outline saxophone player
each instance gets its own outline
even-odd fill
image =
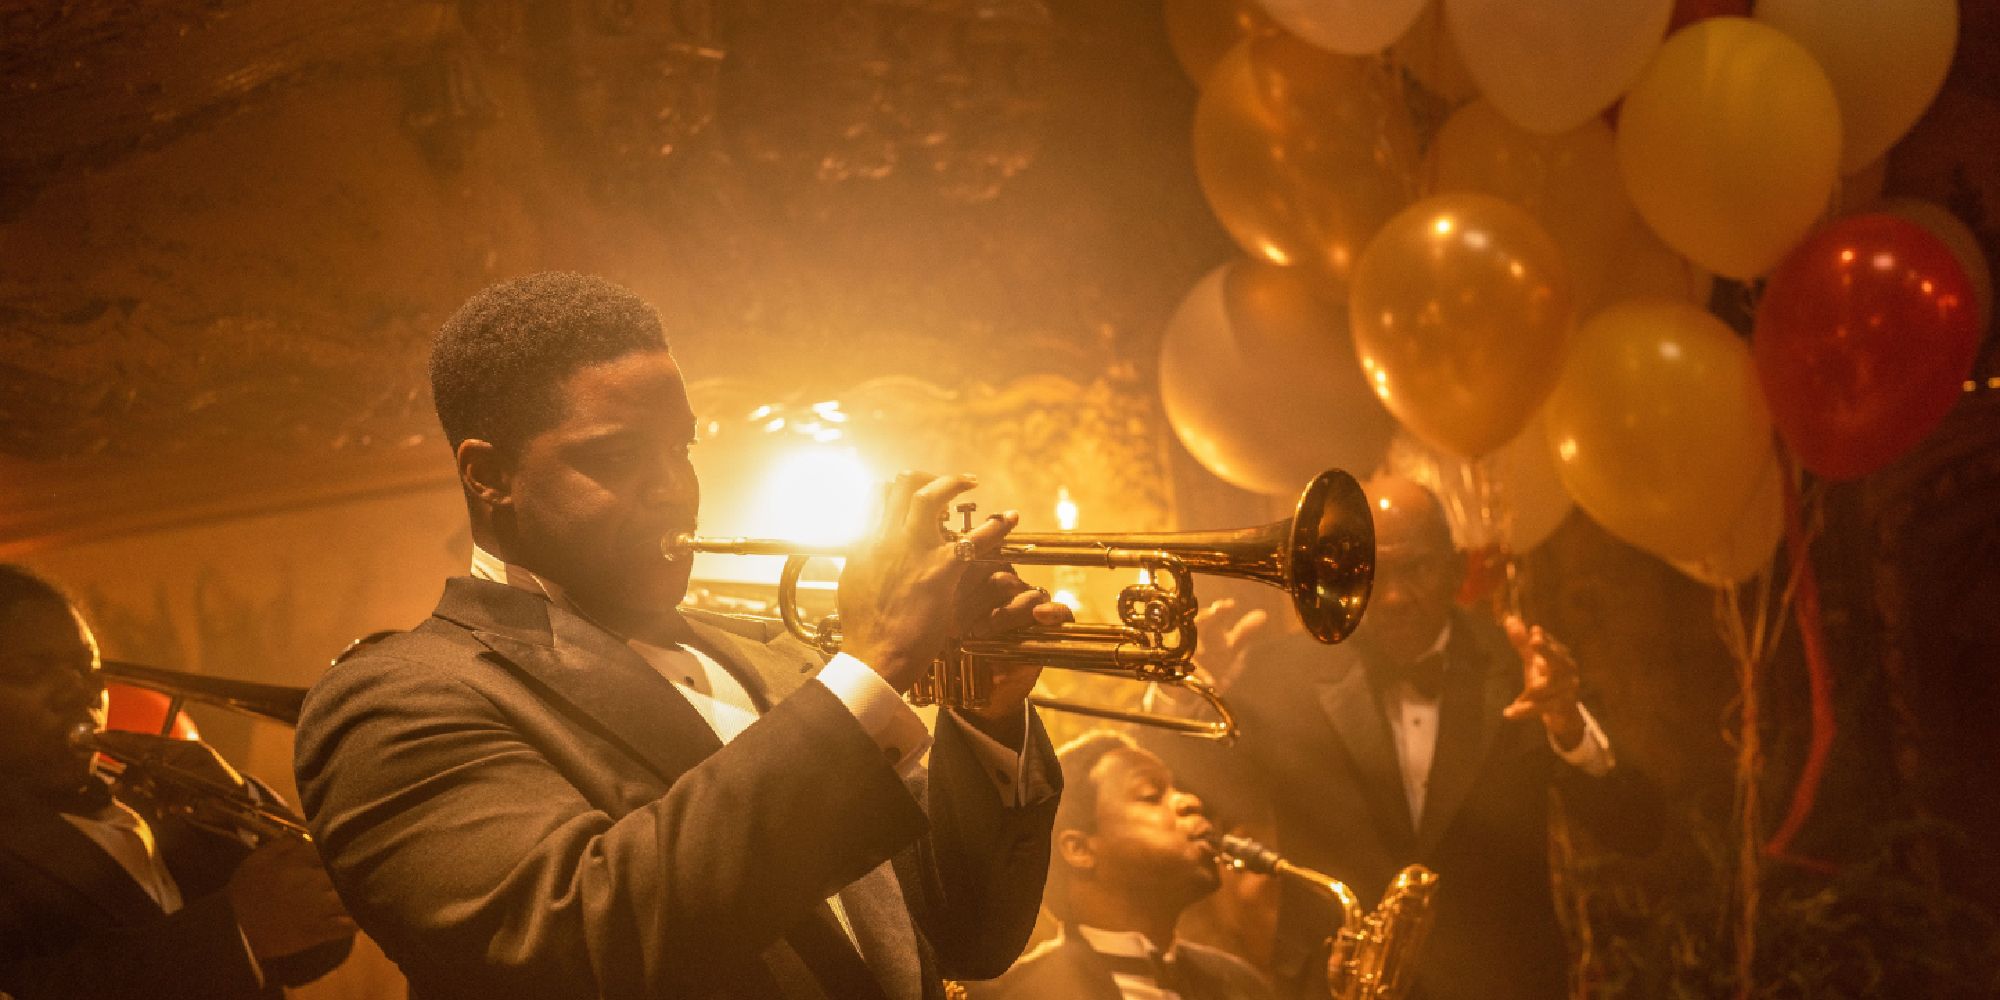
[[[23,1000],[46,998],[209,998],[219,1000],[279,997],[283,987],[313,981],[341,963],[355,934],[309,842],[279,837],[256,847],[193,825],[105,782],[90,771],[90,754],[75,741],[76,730],[93,731],[103,723],[104,704],[96,641],[89,627],[56,587],[21,567],[0,564],[0,994]],[[165,740],[181,769],[206,768],[218,784],[238,779],[204,744]]]
[[[1054,823],[1052,861],[1044,903],[1062,923],[1060,935],[1031,951],[997,981],[969,986],[971,1000],[1036,1000],[1040,998],[1117,998],[1121,1000],[1267,1000],[1274,995],[1260,973],[1229,952],[1177,939],[1176,928],[1184,909],[1217,891],[1221,879],[1213,838],[1215,832],[1199,798],[1177,786],[1165,763],[1118,732],[1099,730],[1076,738],[1057,752],[1066,788]]]

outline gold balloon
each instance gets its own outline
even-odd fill
[[[1693,560],[1674,560],[1675,567],[1695,580],[1717,588],[1726,588],[1746,582],[1768,569],[1784,533],[1782,481],[1783,469],[1774,452],[1764,472],[1731,528],[1709,551]]]
[[[1476,191],[1494,195],[1528,210],[1562,249],[1579,302],[1595,301],[1603,286],[1608,261],[1637,221],[1620,175],[1614,137],[1609,127],[1597,119],[1557,135],[1536,135],[1504,118],[1488,101],[1467,104],[1452,115],[1432,141],[1426,155],[1424,174],[1427,192]]]
[[[1196,112],[1193,140],[1197,176],[1213,210],[1231,236],[1253,256],[1273,263],[1318,266],[1337,283],[1344,282],[1361,252],[1381,224],[1409,201],[1417,160],[1415,131],[1399,92],[1379,62],[1328,53],[1287,35],[1248,38],[1229,53],[1209,76]]]
[[[1614,303],[1587,320],[1579,330],[1543,416],[1564,485],[1580,507],[1614,535],[1670,561],[1696,561],[1710,557],[1735,528],[1772,459],[1771,423],[1747,345],[1716,317],[1683,301],[1638,298]]]
[[[1807,50],[1777,30],[1749,19],[1725,17],[1697,21],[1670,37],[1626,96],[1619,111],[1618,153],[1629,196],[1643,219],[1673,248],[1704,268],[1731,278],[1749,279],[1767,272],[1800,240],[1826,207],[1840,161],[1841,120],[1832,85]]]
[[[1169,43],[1184,72],[1199,87],[1216,65],[1239,42],[1254,35],[1274,33],[1281,29],[1251,0],[1164,0],[1163,9]]]
[[[1424,441],[1463,457],[1476,458],[1504,444],[1522,429],[1546,396],[1558,372],[1572,316],[1572,294],[1559,247],[1524,210],[1489,195],[1460,193],[1432,196],[1408,208],[1385,225],[1355,269],[1350,296],[1350,317],[1363,372],[1391,412]]]
[[[1309,272],[1242,260],[1215,269],[1191,291],[1169,323],[1162,342],[1158,371],[1167,420],[1191,454],[1208,470],[1243,489],[1291,497],[1313,476],[1329,466],[1365,473],[1380,463],[1395,424],[1366,386],[1355,363],[1344,311],[1319,296]]]

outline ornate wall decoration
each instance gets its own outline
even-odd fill
[[[996,198],[1005,184],[1032,164],[1043,141],[1051,81],[1048,66],[1055,35],[1054,16],[1041,0],[763,0],[743,14],[790,29],[763,33],[732,55],[728,84],[732,103],[764,108],[764,114],[734,116],[725,126],[747,160],[828,182],[868,181],[897,176],[918,187],[933,185],[948,200],[977,203]]]

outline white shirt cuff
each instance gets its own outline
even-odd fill
[[[1576,747],[1566,750],[1557,745],[1552,734],[1548,737],[1551,749],[1565,762],[1582,770],[1593,777],[1602,777],[1615,767],[1615,759],[1607,739],[1595,719],[1585,706],[1578,705],[1579,711],[1584,723],[1584,732]]]
[[[247,961],[252,972],[258,989],[263,989],[267,984],[266,978],[254,951],[251,947],[246,934],[239,923],[237,928]]]
[[[997,790],[1005,808],[1015,808],[1020,804],[1021,788],[1024,781],[1024,755],[1002,743],[961,719],[960,729],[968,736],[970,747],[982,768]],[[1024,714],[1031,709],[1024,703],[1021,708]]]
[[[834,656],[818,673],[817,679],[843,703],[873,741],[882,748],[889,762],[899,773],[907,775],[918,763],[931,742],[931,737],[920,716],[879,674],[858,659],[843,653]]]

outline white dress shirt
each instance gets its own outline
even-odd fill
[[[1143,933],[1136,931],[1112,931],[1076,924],[1073,929],[1093,951],[1103,956],[1143,960],[1150,964],[1162,960],[1171,962],[1176,959],[1177,945],[1171,945],[1161,954]],[[1122,1000],[1180,1000],[1181,993],[1161,985],[1152,975],[1113,969],[1112,978]]]

